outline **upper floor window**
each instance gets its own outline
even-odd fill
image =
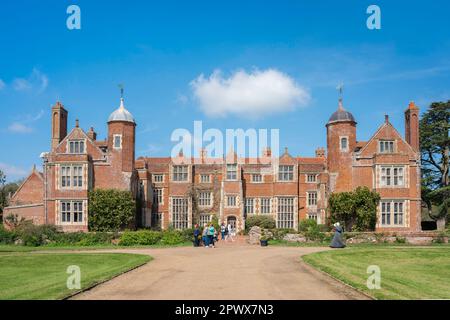
[[[348,151],[348,138],[346,137],[341,137],[340,140],[340,150],[343,151]]]
[[[404,175],[404,168],[402,167],[390,166],[384,166],[382,167],[381,168],[381,181],[380,186],[385,187],[404,186],[405,182]]]
[[[317,212],[310,212],[307,214],[307,218],[311,220],[316,220],[314,221],[318,222],[318,216]]]
[[[256,182],[262,182],[262,175],[260,174],[252,174],[252,182],[258,183]]]
[[[237,197],[233,195],[229,196],[227,196],[227,206],[230,207],[236,207],[237,205],[237,199],[236,199]]]
[[[315,174],[307,174],[307,182],[314,183],[312,182],[317,182],[317,175]]]
[[[70,140],[69,143],[69,153],[74,154],[81,154],[85,152],[85,147],[84,140]]]
[[[208,174],[201,174],[200,177],[200,182],[203,183],[210,183],[210,175]]]
[[[381,201],[381,225],[388,226],[392,225],[396,226],[404,224],[404,201],[388,200],[390,201]]]
[[[154,199],[154,203],[157,204],[163,204],[163,189],[161,188],[158,188],[154,189],[154,194],[153,192]]]
[[[379,141],[379,152],[382,153],[393,153],[394,151],[394,141],[390,140],[383,140]]]
[[[212,205],[211,192],[199,192],[198,201],[199,201],[198,203],[200,207],[208,207]]]
[[[226,176],[227,180],[237,180],[237,164],[227,164],[227,169]]]
[[[153,177],[153,182],[163,182],[164,180],[164,175],[162,174],[154,174]]]
[[[293,177],[294,167],[293,165],[280,165],[279,167],[278,180],[281,181],[293,181]]]
[[[83,166],[81,165],[65,165],[60,167],[60,184],[62,188],[72,188],[70,187],[78,188],[83,186]]]
[[[317,204],[317,192],[308,192],[307,194],[308,196],[307,200],[308,206],[316,206]]]
[[[173,181],[187,181],[188,179],[188,166],[184,165],[176,165],[174,166],[173,167]]]
[[[114,149],[122,149],[122,135],[118,134],[116,134],[113,136],[113,140],[114,144],[113,145]]]

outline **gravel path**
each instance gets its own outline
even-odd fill
[[[368,299],[365,296],[304,264],[300,260],[301,255],[328,249],[326,248],[298,247],[283,247],[273,246],[265,247],[245,245],[221,245],[213,249],[186,247],[155,249],[104,250],[101,252],[120,252],[146,254],[150,255],[155,259],[143,266],[120,276],[73,297],[73,299],[173,299],[177,300],[192,299],[196,300],[213,299],[249,299],[253,300],[272,299]]]

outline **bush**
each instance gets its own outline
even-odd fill
[[[120,238],[119,245],[127,246],[140,245],[153,245],[158,243],[163,237],[162,232],[147,230],[141,230],[137,231],[128,231],[124,232]]]
[[[169,231],[164,231],[162,234],[162,238],[160,241],[161,244],[166,245],[173,245],[180,244],[184,242],[185,242],[182,232],[178,230],[167,230]]]
[[[270,216],[263,215],[260,215],[256,216],[251,216],[246,219],[245,223],[245,227],[246,231],[249,231],[253,226],[257,226],[263,229],[272,229],[276,228],[276,224],[274,219]]]
[[[97,189],[89,192],[89,231],[118,231],[130,226],[134,219],[136,211],[136,204],[132,196],[131,192],[112,189],[103,190]]]
[[[271,229],[270,231],[272,232],[273,236],[273,240],[283,240],[284,236],[293,231],[290,229]]]
[[[309,219],[304,219],[306,220],[301,220],[299,224],[299,231],[304,234],[307,239],[313,241],[323,241],[325,237],[324,233],[321,230],[319,226],[315,220]]]
[[[6,230],[3,225],[0,225],[0,244],[13,244],[15,241],[17,236],[15,232],[13,231]]]

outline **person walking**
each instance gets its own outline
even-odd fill
[[[203,244],[205,248],[208,248],[209,244],[208,239],[208,227],[206,223],[205,223],[203,228],[202,237]]]
[[[225,234],[227,230],[226,226],[225,225],[223,221],[220,228],[221,230],[221,240],[225,240]]]
[[[208,235],[208,246],[211,247],[215,248],[214,239],[215,229],[212,223],[211,223],[209,227],[207,235]]]
[[[334,236],[330,245],[331,248],[345,248],[346,246],[344,242],[342,237],[343,233],[343,228],[341,227],[339,222],[338,222],[333,225],[334,227],[334,232],[335,230]]]
[[[195,224],[195,228],[193,232],[194,240],[194,247],[199,247],[200,243],[200,238],[199,240],[200,232],[198,224]]]
[[[229,224],[228,222],[227,229],[227,235],[226,239],[227,241],[230,240],[233,242],[234,240],[232,236],[233,229],[230,222]]]

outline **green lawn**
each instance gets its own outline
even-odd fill
[[[408,247],[374,247],[337,249],[303,256],[303,260],[313,266],[378,299],[450,299],[450,247],[449,246],[418,248]],[[380,267],[381,275],[381,289],[368,290],[366,283],[369,276],[366,269],[371,265],[376,265]]]
[[[85,288],[143,264],[151,260],[150,256],[135,254],[103,253],[38,253],[40,252],[31,253],[20,252],[12,253],[4,252],[0,254],[0,299],[61,299],[77,291],[68,289],[66,284],[67,280],[70,275],[66,273],[68,266],[75,265],[80,266],[81,276],[81,288]]]

